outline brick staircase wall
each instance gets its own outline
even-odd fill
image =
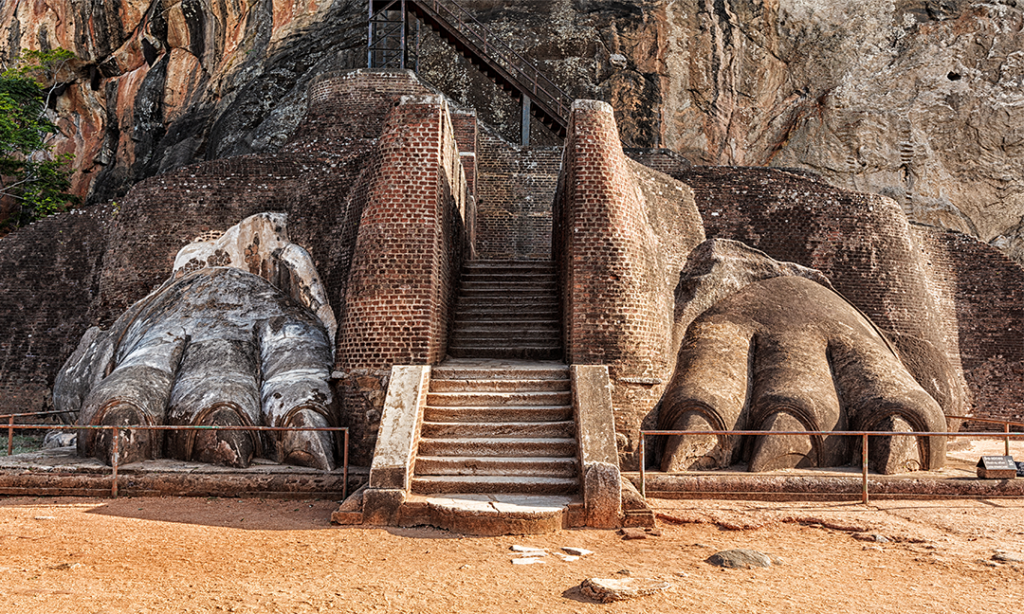
[[[476,251],[480,258],[497,259],[551,259],[552,206],[557,185],[562,152],[561,147],[519,147],[507,142],[489,128],[481,126],[478,136],[477,197],[477,218]]]
[[[555,255],[561,280],[565,350],[569,364],[608,364],[612,382],[617,431],[628,438],[622,459],[625,469],[636,468],[637,432],[643,423],[653,427],[653,412],[674,366],[673,328],[674,290],[686,255],[705,238],[690,188],[627,158],[623,153],[611,107],[604,103],[577,101],[573,106],[554,211]]]

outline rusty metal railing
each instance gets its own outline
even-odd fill
[[[111,431],[111,497],[116,498],[118,493],[119,449],[120,431],[129,430],[166,431],[182,431],[186,430],[205,431],[289,432],[330,432],[343,434],[342,481],[342,499],[347,498],[349,471],[349,427],[282,427],[248,426],[184,425],[124,425],[120,426],[96,425],[13,424],[13,416],[8,423],[8,456],[12,450],[13,430],[59,430],[82,431],[88,430]],[[11,415],[24,417],[68,412],[39,412]]]
[[[1019,422],[985,418],[979,418],[964,416],[946,416],[947,420],[959,420],[970,421],[988,424],[998,424],[1004,426],[1005,455],[1010,456],[1009,446],[1010,438],[1010,427],[1015,426],[1024,429],[1024,423]]]
[[[1007,438],[1007,451],[1009,438],[1024,439],[1024,432],[1017,433],[979,432],[941,432],[875,431],[787,431],[725,430],[690,431],[682,430],[641,430],[638,449],[640,472],[640,494],[646,500],[646,475],[645,458],[646,454],[645,441],[647,435],[659,436],[686,435],[752,435],[756,436],[773,435],[814,435],[860,437],[862,441],[861,462],[862,503],[869,504],[868,472],[869,460],[868,441],[871,436],[953,437],[992,438]]]
[[[496,38],[494,34],[468,11],[452,0],[413,0],[411,4],[426,8],[463,36],[480,51],[482,59],[489,60],[509,74],[523,92],[550,108],[553,120],[565,129],[573,99],[528,60]]]

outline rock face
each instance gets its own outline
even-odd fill
[[[962,231],[998,246],[1022,262],[1024,193],[1024,8],[1015,0],[871,0],[848,4],[814,0],[553,0],[549,2],[460,0],[478,19],[538,65],[573,97],[608,100],[614,107],[625,145],[670,147],[696,163],[810,168],[836,186],[887,195],[899,202],[913,220]],[[57,148],[77,156],[76,190],[94,203],[117,197],[139,179],[195,161],[277,149],[302,117],[307,82],[326,70],[365,66],[365,2],[354,0],[272,0],[208,3],[197,0],[57,1],[43,4],[12,0],[0,10],[0,56],[9,57],[20,48],[66,47],[78,54],[77,76],[57,102],[63,136]],[[425,79],[458,101],[470,104],[510,139],[518,133],[519,107],[427,29],[422,40],[421,72]],[[552,142],[538,125],[535,142]]]

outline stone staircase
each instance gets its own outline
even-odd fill
[[[568,367],[564,365],[525,364],[505,367],[439,365],[433,368],[421,430],[412,486],[413,494],[482,494],[569,495],[577,493],[579,488],[576,431],[573,415]]]
[[[557,275],[553,261],[476,260],[467,263],[462,271],[451,338],[447,354],[455,358],[488,358],[507,359],[560,360],[563,355],[562,348]]]

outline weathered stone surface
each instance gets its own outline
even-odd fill
[[[548,2],[472,0],[461,3],[495,33],[534,62],[573,97],[611,101],[627,145],[669,147],[697,163],[800,167],[814,170],[838,186],[893,196],[913,219],[967,232],[1017,253],[1022,236],[1020,210],[1024,197],[1021,143],[1024,7],[1011,2],[876,0],[854,5],[815,0],[752,1]],[[66,0],[39,5],[9,1],[0,12],[0,53],[58,45],[73,50],[80,58],[73,81],[58,101],[64,138],[57,149],[77,154],[76,191],[97,201],[109,198],[139,179],[195,160],[276,149],[301,118],[306,82],[319,72],[364,66],[365,8],[354,0],[274,1],[248,10],[230,3],[95,1],[73,5]],[[481,117],[514,140],[518,133],[519,106],[428,30],[423,43],[422,74],[446,94],[480,110]],[[535,143],[551,139],[535,121]]]
[[[327,380],[333,361],[333,347],[320,320],[298,301],[264,279],[231,266],[230,257],[218,263],[189,259],[192,271],[179,270],[167,282],[133,306],[106,331],[90,328],[55,382],[55,405],[81,425],[182,425],[327,427],[337,422],[332,413],[332,395]],[[125,429],[119,437],[122,463],[162,456],[246,467],[254,456],[267,456],[278,461],[330,470],[335,465],[333,435],[321,432],[278,432],[268,435],[241,430],[211,431],[155,431]],[[256,216],[265,223],[263,239],[278,248],[271,254],[250,250],[250,263],[269,276],[285,267],[275,265],[281,254],[293,254],[288,263],[303,261],[275,231],[284,234],[284,216]],[[110,431],[85,430],[77,439],[79,453],[109,461],[112,443]],[[305,285],[295,283],[285,289],[305,288],[308,294],[323,297],[323,290],[311,264]],[[237,237],[238,227],[230,229],[226,236]],[[193,246],[189,253],[200,253],[200,247]],[[250,219],[249,229],[261,224]],[[259,232],[250,235],[257,245]]]
[[[335,341],[337,326],[333,311],[328,301],[323,283],[308,252],[288,239],[287,216],[281,213],[261,213],[249,217],[226,231],[219,237],[204,240],[200,237],[180,250],[175,258],[172,275],[178,278],[192,271],[207,267],[228,266],[244,270],[263,278],[289,294],[297,302],[304,305],[318,317],[328,332],[332,345]]]
[[[772,566],[773,562],[772,557],[763,553],[749,549],[735,549],[718,552],[714,554],[705,561],[711,564],[722,567],[731,568],[768,568]]]
[[[628,600],[651,595],[662,592],[671,587],[670,583],[655,579],[639,578],[588,578],[581,583],[580,587],[581,591],[586,597],[605,603]]]
[[[611,388],[607,367],[596,365],[574,365],[570,368],[573,396],[573,409],[576,421],[579,452],[583,478],[582,482],[584,499],[587,510],[587,525],[596,528],[613,528],[618,526],[621,513],[621,490],[618,456],[615,441],[615,419],[612,405]]]
[[[379,432],[370,473],[369,489],[397,489],[407,492],[410,488],[422,417],[422,411],[430,375],[430,366],[396,366],[392,368]]]
[[[663,400],[659,421],[663,429],[700,430],[829,431],[886,429],[940,432],[946,429],[943,411],[907,371],[893,347],[865,317],[834,291],[802,277],[786,276],[755,282],[718,303],[691,323],[680,351],[676,372]],[[766,435],[757,438],[749,448],[749,470],[760,471],[791,467],[842,465],[850,461],[851,439],[842,436]],[[721,468],[739,460],[743,447],[739,436],[680,435],[669,437],[662,463],[662,470]],[[916,445],[879,437],[871,459],[877,470],[888,473],[917,468],[938,468],[944,464],[945,440],[939,437],[919,439]]]

